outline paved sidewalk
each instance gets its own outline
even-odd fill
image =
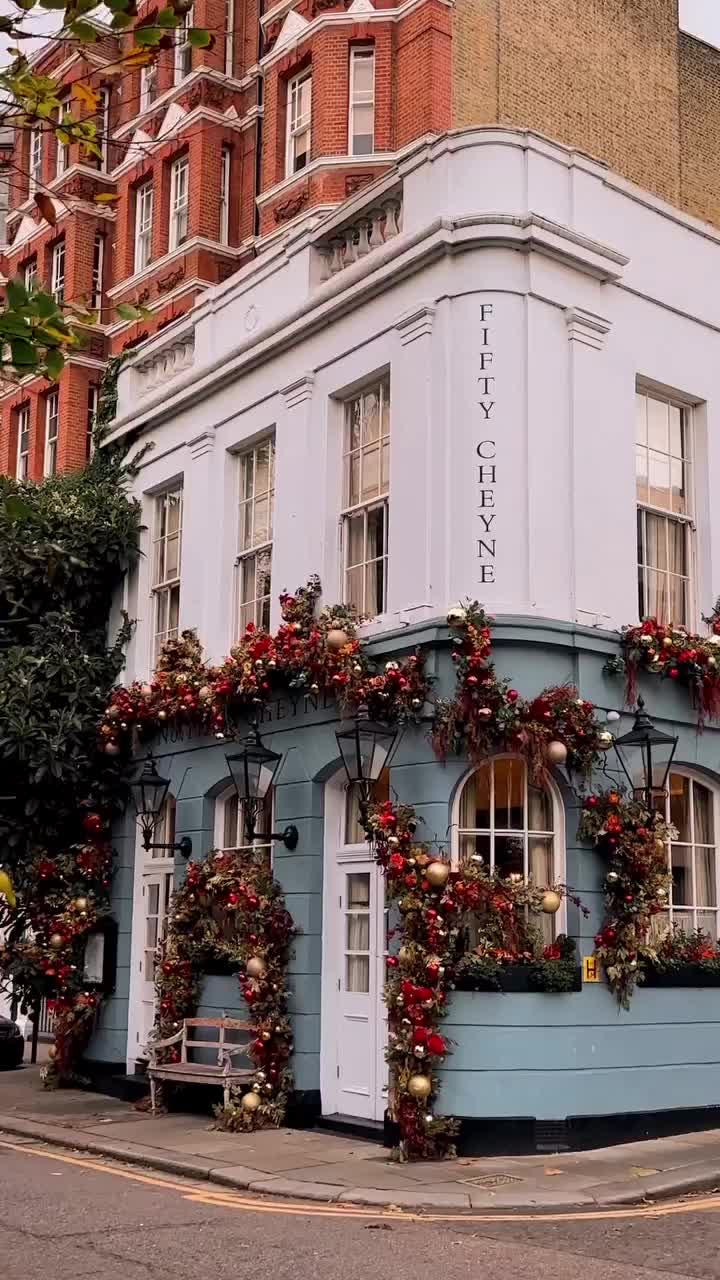
[[[234,1135],[212,1130],[208,1117],[180,1114],[153,1117],[119,1100],[86,1091],[44,1091],[39,1078],[39,1068],[28,1067],[0,1074],[0,1135],[55,1144],[263,1194],[406,1208],[563,1208],[586,1205],[616,1205],[720,1187],[720,1130],[566,1155],[464,1159],[441,1163],[398,1164],[377,1144],[320,1131],[276,1130]]]

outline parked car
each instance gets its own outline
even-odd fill
[[[5,1017],[0,1016],[0,1069],[17,1067],[22,1063],[24,1054],[24,1038],[20,1029],[16,1023]]]

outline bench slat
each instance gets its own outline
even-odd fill
[[[252,1031],[252,1025],[239,1019],[219,1018],[216,1019],[188,1018],[184,1020],[184,1027],[196,1026],[201,1027],[212,1027],[236,1030],[243,1030]]]

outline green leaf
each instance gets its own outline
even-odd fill
[[[59,319],[61,318],[57,304],[54,298],[50,294],[41,291],[34,296],[32,302],[33,310],[38,317],[45,320],[53,317]]]
[[[37,366],[38,362],[38,356],[35,347],[27,340],[20,338],[11,338],[10,341],[12,361],[15,366],[19,368],[32,368]]]
[[[134,33],[135,42],[139,47],[150,46],[157,46],[163,34],[162,28],[155,26],[146,26],[148,27],[137,28]]]
[[[83,43],[95,43],[98,38],[98,34],[95,28],[89,23],[82,20],[78,20],[70,24],[69,31],[75,38]]]
[[[141,318],[141,311],[138,307],[128,303],[119,303],[115,309],[117,314],[121,319],[128,320],[137,320]]]
[[[48,351],[45,360],[45,365],[48,375],[52,380],[56,381],[62,372],[65,362],[63,352],[56,348]]]
[[[180,21],[173,8],[164,8],[159,11],[155,17],[155,21],[158,26],[165,28],[174,28],[178,26]]]
[[[122,12],[114,13],[110,26],[115,30],[121,30],[132,25],[134,18],[132,15]]]
[[[210,48],[214,43],[214,38],[209,31],[198,28],[191,28],[187,34],[187,40],[191,47],[197,49]]]
[[[32,508],[26,500],[15,494],[8,494],[4,499],[2,503],[2,508],[10,520],[25,520],[31,517],[32,512]]]
[[[27,304],[29,297],[28,292],[23,282],[18,278],[8,280],[6,287],[7,298],[11,307],[16,308],[21,307]]]

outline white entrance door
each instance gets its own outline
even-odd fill
[[[383,878],[366,843],[358,841],[357,824],[344,790],[329,785],[326,824],[327,890],[325,900],[325,921],[322,1030],[322,1086],[324,1112],[381,1121],[387,1104],[386,1023],[383,994],[387,944]]]
[[[153,1028],[155,1013],[155,968],[157,960],[157,948],[165,938],[171,896],[173,891],[174,871],[172,861],[168,864],[164,859],[162,867],[154,866],[152,871],[144,873],[142,890],[144,914],[144,945],[140,961],[142,1014],[139,1035],[139,1045],[140,1057],[146,1053],[147,1040]]]

